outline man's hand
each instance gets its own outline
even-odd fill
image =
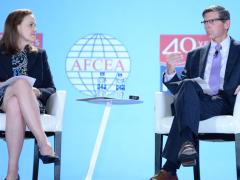
[[[234,95],[237,95],[240,91],[240,86],[239,84],[234,93]]]
[[[176,70],[175,65],[183,60],[183,57],[181,53],[173,53],[166,56],[166,62],[167,60],[166,64],[167,70],[167,74],[170,74],[168,75],[175,73]]]
[[[40,97],[41,95],[41,94],[40,90],[34,87],[32,88],[34,95],[35,93],[36,97]]]

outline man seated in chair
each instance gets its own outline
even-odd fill
[[[211,41],[210,41],[209,45],[196,49],[188,53],[185,67],[182,73],[181,78],[177,76],[174,64],[177,61],[182,60],[182,56],[178,53],[172,54],[167,57],[166,70],[163,76],[163,81],[166,86],[174,96],[174,101],[173,105],[174,117],[171,129],[163,152],[163,156],[167,160],[162,169],[153,177],[150,179],[163,180],[177,180],[178,178],[176,172],[182,163],[183,166],[192,166],[196,165],[196,159],[198,155],[196,144],[198,144],[198,132],[199,122],[214,116],[232,114],[236,96],[240,89],[240,44],[227,34],[230,26],[230,12],[223,7],[219,6],[210,6],[203,11],[202,15],[204,28]],[[210,90],[206,91],[201,88],[199,84],[191,79],[200,77],[208,83]]]

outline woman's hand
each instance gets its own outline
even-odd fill
[[[34,87],[32,88],[33,92],[37,98],[41,96],[41,94],[40,90]]]

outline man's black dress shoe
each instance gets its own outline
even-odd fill
[[[150,180],[178,180],[178,178],[176,174],[174,175],[173,175],[169,172],[164,170],[160,170],[157,174],[150,178]]]
[[[197,152],[193,143],[189,141],[187,141],[183,143],[179,152],[178,157],[178,158],[183,166],[187,167],[191,166],[195,166],[196,164]]]
[[[56,154],[52,155],[41,155],[41,153],[39,153],[39,157],[45,165],[46,164],[54,163],[60,160],[58,156]]]

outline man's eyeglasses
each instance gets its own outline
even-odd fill
[[[217,18],[215,19],[211,19],[202,21],[201,23],[205,25],[206,24],[213,24],[217,21],[222,21],[225,19]]]

